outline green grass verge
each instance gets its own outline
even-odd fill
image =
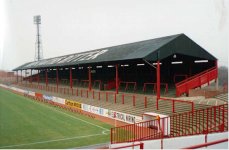
[[[42,103],[41,103],[0,88],[0,148],[71,148],[95,144],[109,142],[110,135],[109,132],[111,126],[105,123],[92,119],[88,117],[66,111],[62,109],[58,108]],[[102,134],[105,129],[107,134]]]

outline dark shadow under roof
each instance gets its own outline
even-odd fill
[[[204,49],[197,44],[184,34],[178,34],[176,35],[168,36],[154,39],[137,42],[110,47],[79,53],[72,54],[63,56],[46,59],[41,60],[27,63],[20,66],[14,69],[14,71],[18,70],[29,69],[33,69],[53,67],[60,66],[71,66],[83,64],[88,64],[108,62],[126,61],[131,60],[140,59],[144,59],[148,61],[155,61],[159,58],[161,60],[165,58],[174,54],[179,54],[196,57],[200,59],[215,60],[217,59],[209,53]]]

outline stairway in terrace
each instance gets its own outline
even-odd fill
[[[201,86],[206,84],[209,85],[211,81],[216,80],[218,76],[218,69],[216,67],[212,67],[214,68],[211,68],[200,73],[186,79],[176,84],[176,96],[181,96],[183,94],[188,94],[188,93],[190,89],[194,89],[198,87],[202,87]]]

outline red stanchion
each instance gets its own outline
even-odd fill
[[[172,112],[175,113],[175,102],[176,101],[172,100]]]
[[[133,106],[135,106],[135,95],[133,95]]]
[[[147,108],[147,97],[145,95],[144,102],[145,108]]]

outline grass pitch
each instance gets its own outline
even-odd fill
[[[102,122],[92,119],[88,117],[66,111],[46,104],[31,100],[31,99],[18,95],[6,90],[0,88],[0,148],[8,148],[13,149],[18,148],[22,149],[23,148],[73,148],[83,146],[109,142],[110,134],[109,129],[110,131],[111,126]]]

